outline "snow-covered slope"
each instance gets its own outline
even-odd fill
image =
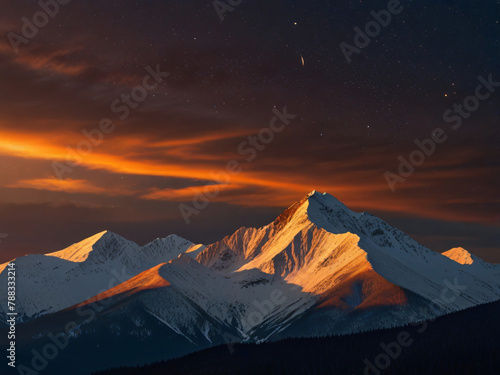
[[[15,259],[17,274],[17,310],[21,320],[28,320],[47,313],[58,311],[76,304],[113,287],[148,269],[161,263],[166,262],[193,248],[201,248],[188,241],[174,235],[161,239],[157,239],[142,247],[112,232],[106,231],[100,233],[60,251],[44,255],[29,255]],[[0,274],[0,283],[6,283],[5,263]],[[6,289],[0,289],[0,300],[6,300]],[[5,313],[6,304],[2,304],[0,309]]]
[[[207,344],[221,341],[220,336],[232,331],[233,340],[250,340],[259,341],[271,338],[349,333],[402,325],[500,299],[500,274],[498,266],[489,264],[461,249],[454,249],[442,255],[430,250],[371,214],[353,212],[331,195],[312,192],[290,207],[272,223],[262,228],[241,228],[233,234],[209,246],[197,245],[176,236],[156,240],[142,247],[110,232],[104,232],[56,253],[23,257],[16,260],[17,268],[23,271],[18,283],[18,295],[21,312],[29,318],[71,307],[78,308],[102,299],[110,300],[104,313],[110,318],[122,306],[139,306],[150,317],[190,342]]]
[[[171,329],[193,342],[202,335],[210,342],[220,340],[229,331],[236,340],[262,339],[285,326],[299,317],[317,302],[317,297],[301,291],[297,286],[286,283],[282,278],[273,276],[254,269],[226,275],[216,272],[202,265],[186,254],[181,254],[177,258],[152,268],[111,289],[89,299],[74,307],[76,308],[104,300],[108,311],[113,311],[115,307],[127,303],[140,303],[146,312]]]
[[[353,212],[331,195],[312,192],[287,210],[273,223],[260,229],[244,228],[205,249],[196,260],[220,273],[237,272],[256,268],[269,274],[282,276],[286,281],[301,286],[305,292],[319,296],[321,301],[320,307],[330,309],[337,320],[338,313],[380,307],[393,307],[394,311],[401,310],[401,306],[410,306],[412,320],[435,316],[500,299],[500,280],[494,266],[478,260],[478,267],[468,267],[424,247],[405,234],[370,214]],[[421,306],[411,306],[411,300],[418,300],[420,304],[432,305],[432,311],[420,314]],[[364,329],[380,327],[375,321]],[[405,324],[404,317],[399,314],[398,323]],[[390,326],[394,323],[390,319],[385,322]],[[408,314],[407,307],[403,313]]]

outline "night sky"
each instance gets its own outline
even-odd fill
[[[479,89],[480,100],[471,98],[460,127],[455,112],[444,122],[443,115],[476,94],[480,76],[491,82],[500,82],[500,1],[401,1],[399,11],[366,46],[351,54],[349,64],[340,47],[343,42],[355,48],[355,26],[363,30],[375,13],[388,8],[387,1],[244,1],[224,13],[222,21],[211,0],[69,1],[52,17],[38,14],[36,35],[23,36],[23,17],[30,22],[41,9],[36,1],[3,0],[0,16],[0,220],[0,262],[28,253],[54,252],[107,228],[140,244],[175,233],[195,242],[212,243],[242,226],[261,226],[270,223],[280,212],[312,190],[327,191],[356,211],[370,211],[438,252],[461,246],[489,261],[500,262],[500,110],[500,83]],[[398,174],[399,155],[406,159],[417,147],[414,141],[446,136],[403,183],[401,175],[392,192],[383,174]],[[179,207],[193,207],[193,197],[208,184],[214,194],[214,174],[226,170],[227,163],[242,169],[186,222]],[[89,142],[82,132],[95,134],[101,123],[108,132],[80,157],[73,151]],[[285,107],[291,119],[281,132],[269,132],[270,122]],[[248,138],[260,133],[268,142],[250,146]],[[150,69],[164,72],[158,77],[144,80]],[[132,93],[142,101],[127,99]],[[122,100],[130,100],[125,111]]]

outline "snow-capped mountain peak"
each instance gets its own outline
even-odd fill
[[[176,235],[156,239],[142,247],[109,231],[102,232],[60,251],[46,255],[30,255],[18,259],[16,266],[21,271],[17,283],[21,292],[18,296],[19,316],[24,321],[72,307],[76,308],[104,299],[109,300],[106,311],[97,318],[97,323],[104,315],[120,319],[133,311],[134,321],[155,322],[151,327],[164,326],[170,336],[202,345],[214,345],[224,341],[224,332],[232,332],[237,341],[253,340],[260,343],[270,337],[279,338],[351,333],[408,324],[500,299],[500,268],[483,261],[461,248],[452,249],[442,255],[423,246],[404,233],[369,213],[356,213],[329,194],[313,191],[288,208],[273,222],[260,228],[241,228],[231,235],[209,246],[197,245]],[[81,329],[88,334],[100,331],[91,324]],[[141,335],[148,338],[150,326],[145,325]],[[0,272],[0,282],[6,283],[6,272]],[[0,294],[0,299],[7,299],[5,288]]]
[[[465,249],[461,247],[457,247],[449,250],[441,254],[463,265],[471,265],[477,260],[476,257],[469,252]]]
[[[186,251],[190,251],[191,258],[205,247],[197,245],[176,235],[171,235],[165,238],[155,240],[141,247],[134,242],[128,240],[110,231],[103,231],[59,251],[43,255],[28,255],[16,259],[16,265],[22,272],[22,277],[18,277],[18,284],[25,292],[19,295],[19,315],[24,319],[31,319],[37,316],[63,309],[81,302],[118,283],[123,282],[156,265],[170,261]],[[0,280],[6,280],[7,274],[4,270],[7,263],[0,266]],[[0,298],[6,296],[7,290],[0,290]],[[0,306],[0,317],[3,310]]]
[[[326,193],[321,194],[314,191],[307,196],[307,213],[309,220],[318,226],[326,229],[332,225],[339,225],[344,224],[344,221],[348,220],[357,219],[359,214],[351,210],[341,202],[331,195]],[[341,231],[346,228],[339,227],[336,231]],[[339,220],[331,220],[336,217]]]
[[[342,299],[358,292],[361,305],[403,303],[408,296],[402,291],[407,291],[427,300],[438,299],[440,291],[438,287],[445,279],[460,273],[463,266],[423,246],[406,234],[367,212],[357,213],[329,194],[313,191],[288,208],[273,223],[261,228],[241,228],[231,236],[207,247],[196,259],[210,269],[224,274],[257,269],[265,273],[282,277],[288,282],[302,287],[305,292],[323,296],[327,305],[343,308],[347,306],[356,307],[358,303],[351,305],[343,303]],[[471,287],[451,305],[443,306],[443,311],[449,311],[483,301],[496,299],[500,294],[500,288],[496,286],[487,292]],[[462,278],[473,285],[473,277],[490,284],[490,275],[477,274],[473,276],[461,273]],[[479,260],[475,264],[478,268],[483,262]]]
[[[58,257],[58,258],[74,262],[83,262],[88,259],[91,252],[98,250],[103,251],[109,250],[112,244],[121,245],[125,242],[131,242],[112,232],[106,230],[96,234],[84,240],[74,244],[62,250],[45,255],[49,256]]]
[[[283,228],[290,223],[294,226],[300,226],[305,223],[312,223],[317,226],[325,229],[331,226],[332,213],[340,217],[344,216],[353,217],[357,214],[349,209],[341,202],[331,195],[326,193],[322,194],[314,190],[292,205],[287,209],[271,224],[278,230]],[[339,228],[340,231],[345,228]]]

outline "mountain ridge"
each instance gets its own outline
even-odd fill
[[[475,257],[472,264],[467,264],[467,251],[463,249],[440,254],[425,247],[406,234],[367,212],[356,213],[329,194],[313,191],[289,207],[272,222],[259,228],[243,228],[206,247],[174,235],[152,241],[142,247],[106,230],[56,253],[19,258],[17,265],[23,272],[19,280],[21,315],[32,331],[32,337],[43,334],[45,328],[37,326],[37,320],[58,322],[70,313],[76,316],[82,333],[72,339],[81,342],[97,338],[96,326],[111,338],[119,332],[113,323],[108,329],[107,322],[132,320],[136,326],[128,339],[148,342],[152,327],[161,326],[163,332],[175,342],[183,343],[186,353],[197,346],[206,347],[223,342],[261,342],[292,337],[316,337],[326,335],[341,335],[399,326],[440,316],[500,299],[500,268]],[[81,309],[91,308],[96,304],[102,304],[95,319],[87,321],[78,316]],[[0,282],[7,274],[1,272]]]

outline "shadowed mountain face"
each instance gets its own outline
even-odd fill
[[[496,319],[500,312],[500,302],[495,302],[438,318],[434,321],[420,322],[409,326],[339,337],[291,339],[258,345],[252,344],[241,344],[215,347],[177,359],[140,368],[120,368],[99,372],[94,375],[161,375],[165,374],[186,375],[208,375],[231,374],[235,375],[272,374],[303,375],[308,373],[318,375],[344,374],[363,375],[399,375],[403,374],[448,375],[497,374],[500,367],[500,358],[497,354],[499,350],[500,320]]]
[[[82,363],[81,372],[112,365],[135,364],[171,358],[227,342],[261,342],[292,337],[313,337],[354,333],[399,326],[436,317],[500,299],[500,268],[471,255],[465,249],[454,249],[444,255],[429,250],[403,233],[370,214],[354,212],[330,195],[312,192],[290,207],[272,223],[262,228],[243,228],[210,246],[197,245],[174,235],[141,247],[111,232],[101,233],[61,251],[42,256],[27,256],[14,260],[19,273],[20,318],[25,321],[19,343],[24,354],[36,347],[42,348],[52,340],[50,333],[60,333],[68,339],[64,354],[48,362],[41,372],[56,374],[67,359],[77,357],[80,350],[87,357],[100,358],[96,363]],[[32,354],[27,354],[22,363],[34,366]],[[0,281],[7,276],[4,270],[0,275]]]

